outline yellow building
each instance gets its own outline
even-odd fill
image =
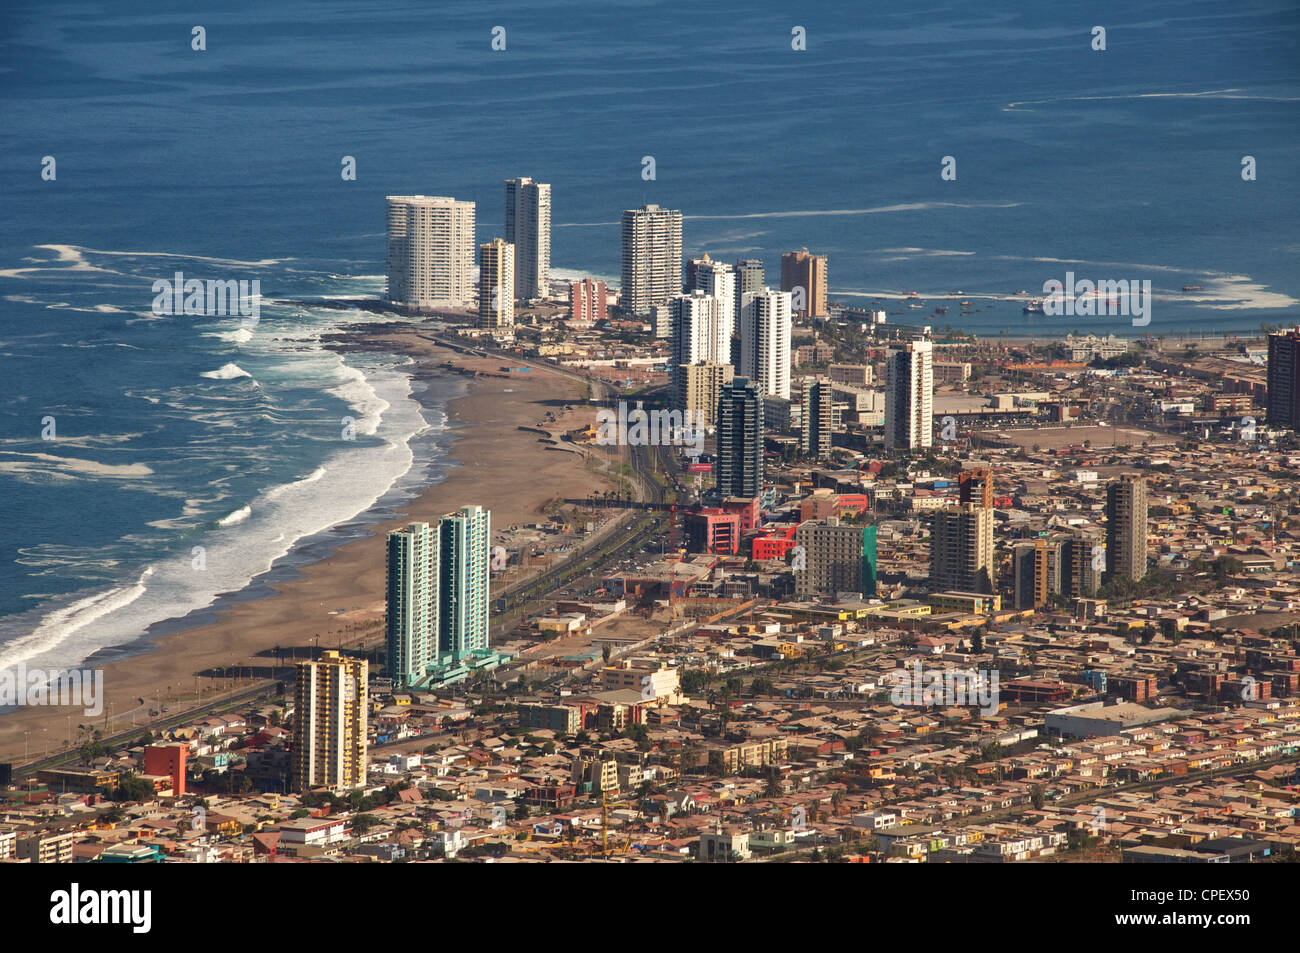
[[[295,702],[293,783],[296,790],[305,791],[318,787],[340,790],[358,787],[365,782],[367,758],[367,701],[368,661],[325,651],[320,661],[298,663],[295,693]]]
[[[983,615],[988,613],[1001,611],[1001,595],[954,591],[945,591],[929,595],[927,600],[933,608]]]
[[[709,759],[711,766],[722,769],[728,774],[734,774],[746,768],[755,768],[764,767],[782,762],[787,758],[787,741],[784,737],[747,742],[723,748],[709,750]]]

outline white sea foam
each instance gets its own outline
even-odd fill
[[[144,569],[134,585],[115,588],[89,595],[44,615],[35,629],[25,636],[9,641],[0,647],[0,669],[9,668],[42,655],[104,617],[128,607],[147,592],[146,582],[155,571],[152,566]]]
[[[243,344],[248,342],[253,339],[254,334],[249,328],[241,328],[231,331],[205,333],[200,336],[218,339],[228,343]]]
[[[250,517],[252,512],[251,505],[245,505],[218,521],[218,525],[224,527],[232,526],[244,522]]]
[[[430,428],[412,394],[411,381],[405,372],[384,368],[365,373],[352,368],[337,372],[348,380],[338,388],[367,409],[359,414],[378,428],[381,414],[385,440],[347,443],[305,477],[271,488],[192,539],[203,548],[202,569],[196,567],[192,547],[182,543],[167,559],[156,559],[135,584],[73,595],[68,605],[50,607],[48,603],[0,621],[0,665],[33,660],[46,667],[74,667],[96,650],[137,641],[155,622],[180,618],[212,604],[221,593],[239,592],[293,549],[299,541],[357,517],[377,502],[410,470],[414,459],[409,439]],[[186,500],[186,515],[194,513],[200,500]]]
[[[377,431],[384,412],[388,410],[390,404],[378,395],[374,387],[362,372],[345,364],[340,364],[339,372],[345,379],[344,383],[334,387],[327,388],[326,392],[345,401],[352,410],[360,415],[360,419],[356,421],[355,428],[358,434],[373,435]]]
[[[211,379],[224,380],[228,380],[243,377],[252,377],[249,373],[233,363],[227,363],[220,368],[214,371],[202,372],[200,376]]]
[[[967,203],[945,202],[922,202],[918,203],[903,203],[886,206],[844,209],[802,210],[781,210],[762,212],[716,215],[684,215],[683,220],[700,221],[733,221],[753,219],[810,217],[852,216],[910,211],[920,211],[947,208],[992,209],[1019,207],[1023,202],[981,202]],[[620,225],[617,221],[581,223],[559,223],[553,226],[557,228],[574,227],[606,227]]]
[[[9,451],[0,451],[0,472],[5,472],[18,476],[30,475],[66,479],[75,479],[85,477],[121,479],[133,479],[152,475],[154,471],[146,464],[107,464],[92,460],[39,453],[20,453]]]
[[[182,253],[100,250],[71,245],[59,245],[49,244],[36,247],[58,250],[62,259],[65,255],[67,260],[80,260],[84,253],[113,256],[169,258],[245,267],[267,267],[297,259],[291,258],[267,259],[251,261],[224,258],[200,256]]]

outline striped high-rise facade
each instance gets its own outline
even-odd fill
[[[764,477],[764,408],[761,387],[744,377],[735,377],[731,382],[722,386],[717,415],[717,486],[722,498],[737,497],[752,499],[760,495]]]
[[[886,359],[884,442],[886,450],[917,450],[930,447],[933,441],[933,344],[927,340],[915,340],[907,343],[903,348],[889,350]]]
[[[551,210],[551,188],[549,184],[538,183],[527,177],[505,180],[505,208],[504,239],[515,247],[514,297],[523,301],[545,297],[549,291]]]
[[[319,660],[298,663],[295,682],[294,745],[292,756],[292,787],[302,793],[318,787],[336,791],[358,788],[366,783],[368,661],[326,651]]]
[[[740,323],[740,359],[738,372],[760,384],[764,395],[789,400],[791,395],[791,337],[792,333],[791,294],[768,289],[743,295]]]
[[[387,629],[388,672],[396,688],[410,688],[455,675],[466,665],[473,664],[491,655],[489,622],[491,530],[490,511],[480,506],[467,506],[443,517],[435,527],[421,522],[387,534]]]
[[[387,298],[394,305],[416,309],[461,309],[469,306],[475,292],[472,277],[475,247],[475,204],[448,197],[415,195],[411,196],[388,196],[387,253]]]
[[[515,247],[500,237],[479,246],[479,294],[478,327],[492,329],[514,326]]]
[[[623,211],[622,224],[621,307],[628,313],[649,315],[654,306],[664,304],[682,289],[682,213],[650,204],[637,209]]]

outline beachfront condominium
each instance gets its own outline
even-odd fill
[[[457,512],[443,516],[437,526],[419,522],[387,534],[387,631],[388,672],[396,688],[410,688],[464,677],[466,664],[480,665],[492,661],[489,643],[489,587],[490,511],[480,506],[466,506]]]
[[[439,650],[454,664],[462,664],[479,652],[487,652],[490,648],[489,625],[489,565],[491,532],[490,511],[480,506],[465,506],[457,513],[444,516],[440,524]]]
[[[1300,430],[1300,327],[1268,335],[1267,366],[1267,421],[1270,426]]]
[[[740,357],[738,372],[759,383],[763,394],[789,400],[791,392],[791,338],[792,332],[791,293],[766,289],[743,296],[740,322]]]
[[[791,292],[794,300],[794,310],[802,317],[820,318],[828,316],[827,297],[827,256],[811,254],[806,247],[798,252],[790,252],[782,255],[781,280],[781,290]]]
[[[292,788],[303,793],[318,787],[334,791],[354,789],[365,784],[367,763],[368,661],[325,650],[319,660],[298,663],[296,673],[292,765]]]
[[[478,324],[480,328],[501,328],[514,326],[514,298],[515,246],[498,237],[479,246],[479,291]]]
[[[707,428],[715,426],[719,401],[724,386],[731,383],[734,378],[734,369],[732,365],[712,362],[676,365],[674,369],[674,380],[673,403],[675,407],[690,415],[690,419],[700,423]]]
[[[406,528],[390,532],[387,536],[386,602],[387,606],[386,633],[388,672],[395,687],[404,688],[419,683],[438,658],[439,580],[439,549],[437,532],[427,523],[412,523]]]
[[[801,421],[800,450],[804,457],[821,460],[829,458],[832,445],[833,433],[837,426],[832,382],[818,377],[805,377],[801,382]]]
[[[743,377],[737,377],[721,387],[717,416],[717,487],[722,498],[737,497],[752,499],[760,496],[764,475],[764,408],[762,391],[757,383]]]
[[[1139,475],[1130,474],[1119,477],[1108,484],[1105,511],[1107,522],[1107,533],[1105,557],[1105,572],[1108,579],[1120,578],[1135,581],[1142,579],[1147,573],[1147,528],[1148,508],[1147,487],[1145,479]]]
[[[885,406],[884,442],[886,449],[915,450],[931,447],[933,438],[933,362],[932,343],[927,340],[915,340],[898,349],[889,349],[886,358]]]
[[[549,290],[551,209],[551,185],[534,182],[530,177],[505,180],[505,240],[515,246],[514,296],[523,301],[545,297]]]
[[[959,503],[934,513],[931,529],[930,586],[935,591],[957,591],[979,593],[995,592],[996,571],[994,559],[994,509],[971,503]]]
[[[637,209],[623,211],[622,224],[621,306],[627,313],[648,315],[654,306],[666,303],[671,296],[682,290],[682,215],[680,211],[663,209],[657,205],[649,204]]]
[[[447,196],[388,196],[387,295],[391,304],[412,309],[462,309],[468,307],[474,295],[472,276],[475,247],[475,204],[448,197]]]
[[[877,531],[875,526],[861,526],[844,523],[834,516],[819,520],[808,520],[798,525],[795,544],[803,549],[795,566],[796,598],[800,601],[835,598],[841,593],[853,593],[865,598],[876,598],[877,576]]]

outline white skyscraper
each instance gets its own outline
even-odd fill
[[[550,184],[535,183],[530,177],[505,180],[505,241],[514,245],[515,253],[514,295],[517,299],[526,300],[545,296],[549,290],[551,203]]]
[[[715,359],[719,363],[732,363],[732,357],[730,353],[731,341],[736,332],[736,272],[728,263],[713,261],[707,254],[694,263],[694,276],[693,289],[704,291],[719,300],[718,318],[719,324],[718,332],[725,345]]]
[[[388,300],[397,305],[422,309],[448,308],[458,309],[467,307],[474,295],[472,275],[475,247],[475,204],[440,196],[388,196],[388,229],[387,274]]]
[[[761,292],[746,293],[742,298],[742,308],[740,321],[740,367],[737,374],[759,383],[764,396],[774,396],[789,400],[791,392],[791,374],[792,294],[764,288]]]
[[[478,321],[480,328],[498,328],[514,326],[514,273],[515,265],[514,246],[497,237],[492,241],[479,246],[479,296]]]
[[[622,222],[621,308],[634,314],[649,314],[655,305],[666,303],[672,295],[680,293],[682,288],[682,215],[680,211],[663,209],[656,205],[647,205],[639,209],[623,211]]]
[[[884,437],[886,449],[920,449],[932,446],[933,416],[933,344],[927,340],[914,340],[901,349],[889,349],[886,360],[885,403],[885,422]]]
[[[698,289],[688,294],[678,294],[669,299],[667,306],[671,315],[670,352],[670,365],[674,389],[680,386],[681,366],[705,363],[729,364],[730,360],[730,332],[721,319],[722,302],[712,295]]]
[[[729,363],[730,327],[724,323],[722,315],[722,301],[705,292],[698,290],[687,294],[678,294],[669,299],[668,306],[671,317],[672,362],[683,364],[693,364],[701,362]]]

